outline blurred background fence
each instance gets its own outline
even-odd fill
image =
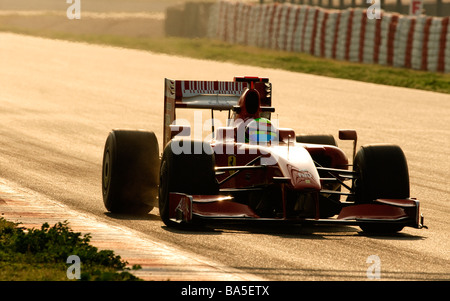
[[[258,0],[259,4],[278,3],[304,4],[306,5],[317,6],[325,8],[341,9],[352,8],[367,8],[369,5],[366,0],[277,0]],[[444,17],[450,15],[450,0],[425,0],[423,4],[423,13],[430,16],[439,16]],[[379,0],[382,9],[387,12],[396,12],[402,14],[409,14],[409,8],[411,0]]]
[[[166,32],[167,36],[196,37],[205,37],[231,43],[287,51],[308,53],[315,56],[355,62],[384,65],[436,72],[450,72],[450,16],[440,17],[427,15],[413,16],[387,11],[383,8],[379,19],[368,18],[367,9],[370,5],[339,9],[301,4],[297,1],[286,1],[282,3],[273,1],[258,2],[242,1],[224,1],[211,2],[193,2],[180,6],[169,8],[166,13]],[[321,1],[319,0],[299,0],[303,1]]]

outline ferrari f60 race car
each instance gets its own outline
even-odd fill
[[[196,223],[266,221],[293,223],[334,224],[358,225],[365,232],[397,232],[406,227],[423,228],[423,217],[419,212],[419,201],[410,197],[409,175],[405,155],[399,146],[387,144],[364,145],[356,152],[357,135],[355,130],[339,130],[339,139],[353,141],[352,164],[331,135],[296,135],[293,129],[277,127],[270,119],[275,110],[272,106],[272,86],[267,78],[251,77],[237,77],[232,81],[201,81],[165,79],[163,151],[161,156],[155,132],[138,130],[112,130],[107,138],[104,151],[102,183],[104,204],[108,211],[115,213],[147,213],[155,207],[159,207],[160,216],[165,225],[172,227]],[[227,125],[215,128],[212,121],[210,136],[206,139],[191,139],[191,126],[176,124],[176,110],[181,109],[209,109],[214,117],[214,111],[228,111]]]

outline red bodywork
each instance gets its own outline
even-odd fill
[[[349,160],[340,148],[330,145],[296,143],[294,130],[277,128],[277,143],[253,144],[242,140],[242,134],[247,120],[263,116],[270,119],[270,113],[274,111],[271,105],[271,85],[267,78],[241,77],[229,82],[217,81],[185,81],[165,80],[164,125],[164,146],[172,139],[191,134],[189,129],[175,125],[177,108],[226,110],[233,113],[226,127],[214,129],[214,138],[209,142],[215,154],[216,177],[220,187],[219,195],[188,195],[174,191],[170,193],[169,215],[171,220],[183,223],[199,221],[239,221],[264,220],[303,223],[338,223],[355,225],[381,223],[396,223],[406,226],[421,228],[423,222],[419,213],[419,202],[414,199],[380,199],[368,204],[357,204],[351,201],[352,193],[341,191],[344,181],[352,180],[356,175],[349,168]],[[333,210],[324,215],[321,210],[324,203],[326,207],[332,204]],[[258,96],[256,109],[247,104],[256,95]],[[258,202],[267,204],[270,210],[266,211],[258,208]],[[323,196],[337,195],[329,205]],[[341,131],[341,137],[347,138],[349,131]],[[326,162],[325,166],[317,166],[316,161]],[[348,198],[344,203],[339,200],[343,196]]]

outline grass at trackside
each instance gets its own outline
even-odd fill
[[[450,74],[446,74],[369,64],[364,64],[320,58],[307,54],[273,50],[239,45],[233,45],[223,42],[204,39],[168,38],[138,38],[134,37],[92,34],[75,34],[25,30],[0,27],[0,30],[39,36],[56,39],[60,39],[121,47],[144,50],[160,53],[203,59],[279,69],[345,79],[355,80],[379,84],[446,93],[450,93]]]
[[[76,255],[80,258],[79,275],[81,280],[117,281],[140,280],[126,270],[126,262],[109,250],[99,250],[95,247],[90,245],[90,236],[72,231],[66,222],[56,224],[51,227],[46,223],[42,225],[41,229],[22,229],[19,225],[0,218],[0,281],[63,281],[70,280],[67,274],[77,276],[76,267],[71,265],[76,262],[70,260],[68,265],[67,260],[70,255]],[[138,266],[133,268],[138,269]]]

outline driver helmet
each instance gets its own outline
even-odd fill
[[[268,143],[272,141],[276,141],[278,138],[277,132],[275,128],[272,124],[270,120],[266,118],[256,118],[251,121],[246,125],[245,130],[245,141],[248,143],[257,143],[255,144],[264,143]]]

